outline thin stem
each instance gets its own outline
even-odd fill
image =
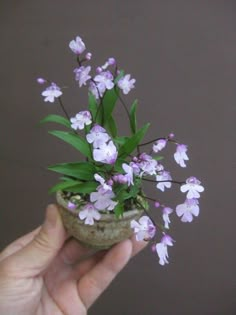
[[[139,143],[139,147],[144,146],[150,144],[159,140],[166,140],[170,142],[176,143],[177,145],[177,142],[176,141],[171,139],[167,137],[158,137],[160,138],[156,138],[147,142],[140,144]]]
[[[66,110],[60,97],[58,98],[59,102],[59,103],[67,119],[70,120],[70,118]]]
[[[181,185],[185,184],[185,182],[178,181],[172,180],[161,180],[159,181],[146,178],[141,178],[145,181],[154,182],[155,183],[159,183],[166,182],[173,183]]]

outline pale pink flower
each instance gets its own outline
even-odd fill
[[[156,251],[159,257],[159,264],[163,266],[164,265],[169,263],[168,260],[168,246],[173,246],[173,239],[168,235],[164,235],[161,240],[161,242],[156,244]]]
[[[159,140],[155,142],[157,143],[154,143],[152,148],[153,152],[157,153],[166,147],[167,141],[166,139],[159,139]]]
[[[192,222],[193,218],[193,216],[197,216],[196,217],[199,215],[199,211],[198,200],[196,199],[186,199],[184,203],[177,206],[176,209],[177,216],[180,217],[182,222]]]
[[[86,136],[88,143],[92,143],[94,148],[98,148],[105,143],[110,139],[109,135],[107,134],[105,129],[99,125],[95,125]]]
[[[164,223],[164,227],[167,229],[169,229],[170,220],[169,216],[173,211],[174,210],[168,207],[164,207],[162,211],[162,216]]]
[[[170,181],[172,180],[172,178],[169,172],[167,171],[162,171],[160,174],[156,175],[156,181],[160,181],[161,182],[157,183],[156,187],[162,191],[164,192],[165,190],[165,188],[171,188],[172,184]]]
[[[104,71],[94,77],[94,81],[95,81],[99,90],[100,91],[104,92],[107,88],[107,90],[111,90],[114,86],[113,77],[112,73],[109,71]]]
[[[69,43],[69,47],[75,54],[79,55],[83,53],[86,48],[84,43],[80,37],[78,35],[75,40],[73,40]]]
[[[178,164],[182,167],[186,167],[185,160],[189,160],[189,159],[186,153],[187,151],[187,146],[183,144],[178,144],[176,148],[176,151],[174,155],[174,158],[177,164]]]
[[[100,145],[98,149],[94,149],[93,152],[93,157],[95,161],[100,162],[107,164],[114,164],[117,158],[118,154],[117,149],[113,142],[111,140],[107,143],[102,143],[104,144]]]
[[[78,81],[79,85],[79,87],[83,87],[81,86],[86,85],[86,82],[92,77],[89,74],[91,70],[91,66],[87,66],[87,67],[82,66],[78,68],[75,68],[74,70],[75,76],[75,80]]]
[[[71,126],[74,130],[78,130],[76,129],[83,130],[85,126],[86,125],[90,125],[92,122],[91,118],[92,119],[91,115],[89,111],[82,111],[78,113],[77,113],[75,117],[71,118],[70,117]]]
[[[112,189],[111,185],[107,184],[104,178],[98,174],[94,174],[94,176],[95,180],[99,182],[100,183],[100,187],[99,185],[98,189],[102,188],[104,192],[111,190],[112,190]]]
[[[133,178],[133,171],[132,167],[127,164],[123,163],[122,166],[123,170],[127,173],[124,175],[127,180],[127,182],[128,186],[133,185],[134,185]]]
[[[55,100],[55,98],[57,98],[61,96],[62,94],[61,90],[55,83],[51,83],[51,85],[50,86],[46,88],[47,89],[40,94],[45,97],[44,101],[47,102],[51,102],[52,104]]]
[[[186,197],[189,199],[198,198],[200,198],[200,194],[199,193],[204,191],[204,187],[202,186],[200,181],[196,178],[195,177],[191,177],[186,180],[186,184],[182,185],[180,188],[181,192],[185,193],[186,191],[187,193]]]
[[[98,211],[94,206],[93,204],[89,203],[82,208],[78,215],[81,220],[85,220],[85,222],[84,223],[88,225],[92,225],[94,224],[94,220],[100,220],[101,216],[101,215]]]
[[[143,216],[138,220],[140,221],[133,220],[131,221],[130,226],[134,231],[136,238],[137,241],[141,241],[145,240],[147,241],[154,237],[156,232],[156,228],[151,220],[148,216]]]
[[[137,80],[129,78],[132,76],[130,74],[126,74],[125,76],[121,78],[118,82],[118,87],[122,90],[124,94],[128,94],[130,91],[130,90],[134,88],[134,85],[136,81]]]
[[[104,192],[104,190],[100,188],[99,187],[97,192],[92,192],[90,195],[90,201],[94,203],[95,208],[99,210],[113,210],[117,204],[117,202],[116,202],[111,199],[115,197],[114,193],[110,190],[108,190]]]

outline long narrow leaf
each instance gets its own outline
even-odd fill
[[[73,186],[77,186],[79,182],[74,180],[69,180],[67,181],[61,182],[57,184],[51,188],[50,188],[49,192],[50,194],[56,192],[60,190],[64,190],[68,189],[70,190]]]
[[[45,118],[40,121],[40,124],[43,124],[49,122],[57,123],[65,126],[68,128],[71,128],[71,124],[69,120],[59,115],[49,115],[45,117]]]
[[[96,169],[95,166],[87,162],[78,162],[74,163],[65,163],[53,165],[48,167],[48,169],[55,172],[60,173],[64,175],[71,176],[78,179],[83,180],[93,180],[94,178],[94,173],[96,173]]]
[[[67,132],[55,130],[56,131],[49,131],[49,133],[55,136],[69,144],[79,151],[85,156],[89,158],[91,158],[91,154],[90,145],[82,138],[77,134],[75,134]]]
[[[98,185],[98,183],[94,182],[84,182],[86,183],[82,183],[74,186],[70,188],[64,190],[67,190],[74,193],[88,194],[92,192],[95,192]]]
[[[96,99],[92,93],[90,91],[89,93],[89,103],[88,108],[89,106],[89,111],[91,112],[93,119],[94,120],[96,116],[98,106],[97,103]]]
[[[137,131],[137,123],[136,116],[137,104],[137,100],[135,100],[132,105],[130,109],[130,127],[133,134],[135,134]]]
[[[131,137],[120,147],[118,155],[119,157],[124,158],[131,154],[138,145],[144,136],[146,132],[150,125],[151,124],[147,123],[135,134]]]

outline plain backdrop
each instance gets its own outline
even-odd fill
[[[174,214],[170,233],[176,241],[174,247],[169,249],[170,264],[164,267],[159,266],[157,257],[148,248],[131,262],[90,310],[90,314],[116,315],[236,315],[236,261],[235,228],[236,215],[235,202],[235,119],[236,97],[236,1],[192,1],[132,0],[68,1],[0,0],[0,171],[1,177],[0,248],[42,223],[45,206],[54,200],[54,196],[48,196],[48,189],[57,182],[58,176],[47,171],[46,167],[54,163],[75,161],[80,158],[75,150],[46,134],[49,127],[38,127],[39,120],[51,113],[61,114],[60,108],[55,104],[44,103],[40,95],[42,88],[35,83],[38,76],[48,77],[62,85],[72,87],[64,92],[64,101],[71,116],[87,105],[86,91],[77,87],[73,80],[73,69],[76,65],[74,57],[67,45],[76,35],[80,35],[93,55],[92,65],[101,65],[110,56],[116,57],[120,66],[137,79],[136,88],[126,99],[129,104],[137,97],[139,101],[139,125],[151,121],[149,139],[174,132],[179,141],[189,145],[189,160],[187,169],[180,169],[170,157],[166,163],[175,178],[184,179],[192,175],[201,179],[206,189],[202,197],[200,216],[190,224],[183,224]],[[184,199],[177,188],[166,194],[159,193],[149,185],[146,190],[173,208]],[[120,109],[117,114],[122,133],[126,132],[124,112]],[[171,156],[175,147],[170,147],[167,151]],[[156,214],[157,210],[153,209],[151,213]]]

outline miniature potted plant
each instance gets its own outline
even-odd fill
[[[79,108],[79,111],[69,115],[62,100],[63,88],[50,80],[42,78],[37,79],[39,84],[47,84],[46,88],[42,93],[45,102],[53,102],[57,100],[65,116],[50,115],[43,119],[40,123],[53,122],[62,125],[66,130],[54,130],[49,133],[72,146],[84,156],[83,160],[57,164],[49,167],[50,170],[61,174],[60,181],[50,189],[50,193],[55,193],[64,225],[70,234],[86,245],[96,248],[108,248],[135,233],[137,240],[152,241],[152,248],[157,252],[161,266],[168,262],[168,246],[173,246],[173,240],[167,232],[170,224],[170,216],[175,212],[182,222],[191,222],[194,216],[198,216],[199,212],[198,201],[201,193],[204,189],[199,180],[192,176],[181,182],[174,180],[170,174],[163,165],[163,157],[158,154],[170,143],[175,146],[174,160],[182,167],[186,167],[187,155],[187,146],[177,141],[172,133],[164,137],[158,137],[145,143],[143,139],[149,129],[149,123],[139,128],[137,122],[137,101],[135,100],[131,106],[127,106],[121,94],[128,94],[134,87],[136,80],[119,68],[115,58],[110,58],[92,74],[92,69],[89,63],[93,54],[89,52],[85,53],[86,48],[82,39],[78,36],[68,44],[75,56],[78,65],[74,70],[75,80],[80,87],[84,86],[88,87],[88,108]],[[175,210],[148,196],[144,191],[143,184],[148,181],[152,182],[158,190],[163,192],[174,184],[179,185],[181,192],[186,193],[186,197],[182,204],[178,205]],[[114,110],[117,105],[123,107],[131,133],[126,136],[122,136],[118,133]],[[163,223],[155,221],[150,214],[149,204],[161,211]]]

